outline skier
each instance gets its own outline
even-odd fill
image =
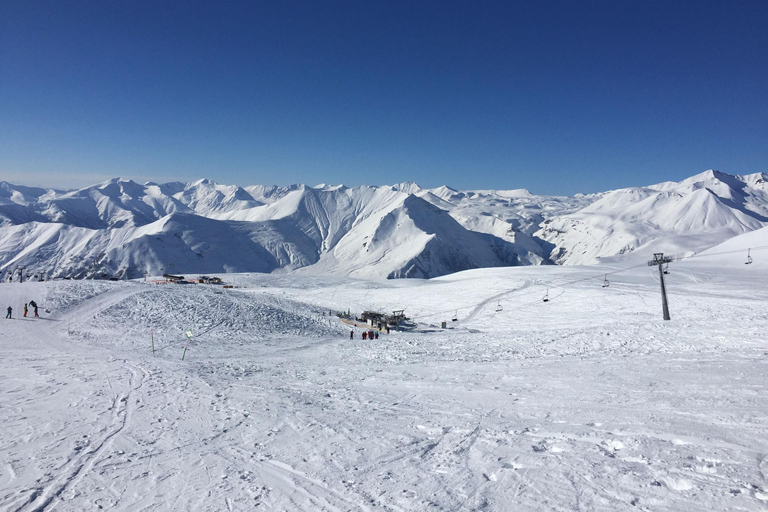
[[[351,330],[350,333],[350,340],[354,339],[354,330]]]
[[[375,335],[375,339],[378,340],[379,336],[379,335],[378,331],[374,333]]]
[[[28,307],[27,303],[25,303],[23,309],[23,317],[27,317]]]
[[[38,309],[38,307],[35,303],[34,308],[34,316],[37,318],[39,318]]]
[[[7,314],[6,318],[12,318],[12,307],[10,306],[8,306],[7,310]]]
[[[362,340],[365,341],[367,337],[367,332],[365,331],[363,331],[362,336]]]

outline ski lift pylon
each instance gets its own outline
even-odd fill
[[[753,260],[752,259],[750,254],[751,248],[748,248],[747,262],[746,260],[745,264],[751,264]]]

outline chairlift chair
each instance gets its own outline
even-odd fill
[[[607,279],[607,273],[604,278],[604,282],[602,286],[604,288],[608,287],[610,284],[608,280]]]
[[[547,302],[549,301],[548,294],[548,288],[545,296],[543,299],[543,302]]]
[[[501,305],[499,301],[495,310],[496,312],[500,312],[503,311],[503,307]]]
[[[669,266],[668,263],[664,266],[663,270],[663,274],[668,274],[670,273],[668,267]]]
[[[750,253],[751,249],[748,248],[747,262],[746,260],[745,264],[751,264],[753,260],[752,259]]]
[[[454,322],[458,320],[457,309],[456,311],[453,317],[452,316],[452,321],[454,321]]]

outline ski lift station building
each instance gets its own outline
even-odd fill
[[[398,325],[401,321],[405,320],[404,310],[395,310],[392,314],[388,314],[371,311],[364,311],[359,318],[370,326],[374,327],[380,324],[383,326],[390,325]]]

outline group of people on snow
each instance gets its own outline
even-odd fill
[[[27,317],[29,309],[29,307],[33,307],[34,317],[39,317],[38,310],[38,306],[35,301],[30,301],[24,304],[23,309],[23,317]],[[11,319],[13,310],[12,306],[8,306],[6,318]]]
[[[365,340],[367,339],[370,340],[378,339],[379,336],[379,332],[374,330],[370,330],[368,331],[363,331],[362,334],[362,339]],[[350,330],[350,339],[354,339],[354,330]],[[387,327],[387,332],[389,332],[389,330]]]

